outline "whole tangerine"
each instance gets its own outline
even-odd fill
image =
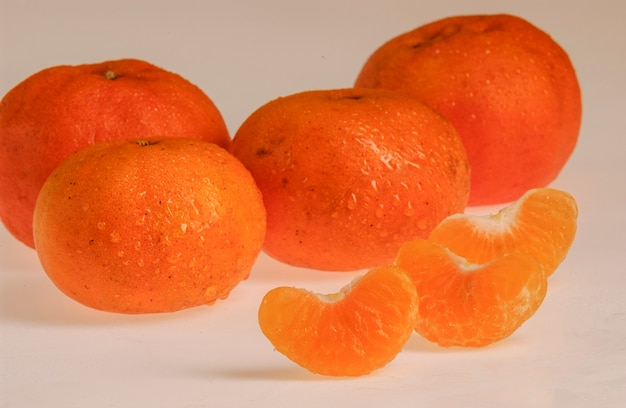
[[[445,217],[464,210],[469,193],[469,169],[464,149],[458,133],[447,120],[414,98],[403,94],[378,90],[350,88],[306,91],[275,99],[261,106],[245,120],[235,134],[230,150],[250,170],[262,193],[268,216],[264,251],[275,259],[296,266],[322,270],[345,271],[363,269],[391,262],[401,244],[413,238],[424,237]]]
[[[140,60],[125,59],[73,66],[64,65],[47,68],[30,76],[10,90],[0,102],[0,219],[12,235],[28,246],[33,247],[32,224],[33,211],[37,195],[45,180],[60,162],[82,147],[104,140],[159,136],[195,138],[215,143],[227,149],[230,137],[220,112],[210,98],[198,87],[179,75]]]
[[[557,177],[574,150],[579,134],[582,112],[581,93],[575,70],[566,51],[548,34],[524,19],[511,14],[454,16],[429,23],[391,39],[378,48],[365,63],[355,82],[355,87],[368,87],[405,92],[416,97],[449,119],[457,129],[465,145],[472,173],[469,205],[487,205],[514,201],[529,189],[546,186]]]
[[[226,150],[214,144],[198,140],[179,138],[147,138],[139,140],[120,140],[100,142],[83,148],[63,161],[52,173],[41,189],[34,211],[34,241],[42,267],[55,285],[68,296],[84,305],[100,310],[122,313],[146,313],[171,312],[224,299],[238,283],[247,278],[260,251],[265,231],[265,211],[260,193],[247,169]]]

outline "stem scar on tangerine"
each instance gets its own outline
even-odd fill
[[[111,70],[107,70],[104,75],[107,80],[114,80],[118,78],[118,76],[115,72]]]

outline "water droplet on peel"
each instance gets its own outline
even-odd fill
[[[406,207],[404,208],[403,213],[406,216],[410,217],[414,215],[415,214],[415,210],[412,205],[411,202],[408,202]]]
[[[173,253],[168,256],[166,260],[167,262],[171,264],[175,264],[178,263],[181,257],[181,253],[179,252],[177,253]]]
[[[206,289],[205,294],[205,296],[210,297],[210,298],[215,297],[218,291],[218,288],[215,286],[210,286]]]
[[[188,266],[190,268],[195,268],[197,263],[197,259],[194,257],[189,261]],[[239,259],[237,263],[239,266]]]
[[[428,224],[427,220],[423,218],[420,218],[417,223],[417,227],[422,230],[424,230],[427,228]]]
[[[377,183],[376,180],[371,180],[371,184],[373,189],[375,190],[373,191],[378,191],[377,187]]]
[[[97,227],[100,230],[104,230],[106,226],[106,223],[104,222],[98,222]]]
[[[382,218],[384,215],[384,209],[382,205],[381,205],[376,209],[375,214],[377,218]]]

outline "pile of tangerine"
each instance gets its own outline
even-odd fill
[[[60,94],[73,99],[74,89],[64,85],[42,99],[39,87],[28,85],[11,92],[0,104],[1,155],[5,155],[0,184],[21,202],[0,205],[0,214],[14,222],[7,227],[18,239],[36,248],[44,269],[63,293],[90,307],[121,313],[170,312],[223,299],[249,272],[260,250],[290,265],[326,270],[369,270],[335,294],[320,294],[292,287],[278,287],[265,294],[258,311],[260,329],[277,350],[310,372],[333,376],[362,376],[393,361],[414,331],[443,347],[483,347],[508,337],[536,312],[547,294],[548,279],[568,253],[576,232],[577,208],[574,198],[564,191],[543,187],[530,189],[515,202],[492,216],[475,216],[463,213],[467,203],[492,203],[519,196],[526,185],[545,185],[554,178],[574,147],[580,124],[580,95],[573,69],[557,45],[520,19],[506,16],[447,19],[390,41],[369,59],[353,88],[304,92],[276,99],[259,108],[241,126],[231,143],[219,112],[202,93],[177,77],[175,89],[187,89],[182,112],[188,112],[190,98],[211,121],[190,119],[180,123],[212,123],[218,134],[204,134],[205,129],[188,129],[168,120],[172,127],[143,128],[149,116],[119,118],[117,107],[106,115],[97,102],[77,110],[57,102]],[[561,154],[549,170],[532,164],[542,159],[525,157],[519,174],[495,171],[509,165],[510,154],[476,154],[477,146],[500,144],[482,140],[501,135],[501,129],[482,129],[482,125],[509,121],[481,119],[470,125],[462,121],[470,110],[488,110],[479,98],[451,102],[450,95],[432,87],[417,86],[435,92],[416,96],[401,68],[414,69],[410,64],[391,63],[423,50],[427,56],[431,45],[460,33],[458,39],[504,29],[511,34],[525,33],[558,59],[548,67],[560,64],[568,93],[566,108],[547,111],[549,125],[555,110],[566,112],[556,126],[539,126],[525,118],[516,122],[528,127],[557,130],[559,144],[540,151]],[[115,74],[107,64],[80,67],[83,86],[87,77],[118,100],[129,101],[128,90],[136,96],[133,79],[159,78],[174,81],[170,75],[140,61],[123,61],[124,75]],[[148,111],[161,117],[183,118],[171,105],[170,86],[160,85],[165,105],[160,110],[153,99]],[[46,159],[22,163],[23,138],[34,134],[40,136],[35,152]],[[45,103],[32,109],[61,122],[21,116],[23,105],[33,97]],[[70,117],[76,111],[102,140],[81,140],[87,133]],[[56,144],[58,134],[77,143],[61,151]],[[62,115],[49,110],[49,99],[68,107]],[[147,134],[145,139],[129,140],[125,131]],[[541,174],[525,184],[530,168]],[[67,138],[67,122],[78,136]],[[65,68],[63,75],[75,76],[75,68]],[[59,75],[60,70],[47,70],[43,75]],[[470,196],[470,163],[474,184]],[[469,77],[455,73],[446,79]],[[18,170],[19,179],[5,169]],[[465,64],[447,64],[465,70]],[[127,122],[142,126],[130,130]],[[111,122],[121,127],[112,132]],[[524,145],[516,151],[531,151]]]

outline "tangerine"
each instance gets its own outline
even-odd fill
[[[393,265],[375,267],[342,288],[337,294],[324,295],[293,287],[276,287],[265,295],[259,307],[258,318],[261,330],[278,351],[299,365],[314,373],[332,376],[362,376],[386,365],[395,358],[411,335],[416,324],[418,301],[415,286],[405,271]]]
[[[247,278],[261,248],[265,230],[265,212],[261,196],[251,175],[239,161],[221,147],[204,141],[180,138],[145,138],[147,139],[105,141],[88,146],[71,155],[56,168],[41,189],[34,211],[34,234],[36,250],[44,270],[56,286],[69,297],[87,306],[100,310],[123,313],[146,313],[171,312],[224,299],[238,283]]]
[[[400,248],[396,261],[397,265],[408,272],[415,283],[416,289],[419,296],[419,316],[415,329],[423,337],[444,347],[458,346],[463,347],[483,347],[510,336],[537,311],[546,296],[547,288],[547,279],[542,267],[531,255],[523,253],[512,253],[489,261],[483,264],[472,263],[438,244],[428,240],[415,240],[405,244]]]
[[[251,172],[262,192],[268,215],[267,230],[264,251],[276,259],[292,265],[314,269],[342,271],[364,269],[391,262],[402,243],[414,238],[427,236],[431,229],[447,216],[464,210],[469,195],[469,168],[462,143],[457,132],[448,121],[414,98],[397,93],[368,89],[338,89],[305,91],[270,101],[251,114],[236,132],[230,150]]]
[[[355,82],[355,87],[370,87],[405,92],[416,97],[449,119],[459,132],[465,146],[472,172],[471,189],[468,205],[488,205],[509,202],[517,199],[528,189],[547,186],[559,173],[573,152],[579,135],[582,112],[581,92],[575,70],[566,51],[548,34],[529,22],[517,16],[498,14],[454,16],[431,22],[391,39],[375,50],[365,63]]]
[[[578,210],[575,200],[569,193],[551,188],[539,188],[528,191],[514,203],[504,208],[496,214],[482,216],[469,214],[455,214],[448,217],[432,230],[428,239],[439,243],[473,263],[484,263],[514,252],[522,252],[529,253],[541,263],[547,276],[551,275],[565,258],[576,235]]]
[[[220,112],[209,97],[199,88],[179,75],[140,60],[125,59],[92,64],[54,66],[35,73],[11,89],[0,101],[0,219],[13,236],[30,247],[34,247],[32,228],[33,211],[38,193],[49,174],[67,157],[81,148],[103,140],[158,136],[193,138],[215,143],[225,148],[230,144],[230,137]]]

